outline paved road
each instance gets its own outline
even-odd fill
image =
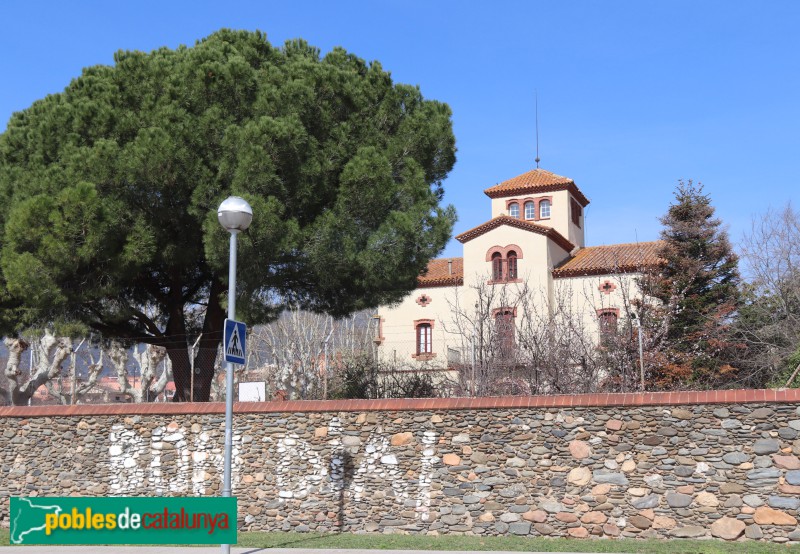
[[[12,553],[21,554],[213,554],[219,554],[219,547],[194,547],[110,546],[1,546],[0,554]],[[425,550],[347,550],[304,548],[237,548],[231,548],[232,554],[377,554],[410,554],[416,552],[421,552],[425,554],[435,554],[439,551]],[[451,550],[441,554],[486,554],[486,552],[474,552]],[[519,552],[509,552],[495,551],[495,554],[519,554]],[[570,554],[562,552],[558,554]]]

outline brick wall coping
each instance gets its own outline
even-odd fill
[[[234,413],[334,412],[377,411],[434,411],[443,410],[595,407],[762,403],[800,403],[800,389],[745,389],[734,390],[634,393],[611,393],[549,396],[520,396],[464,398],[406,399],[286,401],[234,403]],[[112,415],[135,415],[224,414],[225,403],[156,403],[134,404],[129,403],[67,406],[56,405],[38,406],[12,406],[0,407],[0,417],[26,418],[31,417]]]

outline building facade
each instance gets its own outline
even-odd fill
[[[455,237],[463,246],[463,257],[433,259],[418,280],[418,287],[399,304],[379,308],[376,342],[380,359],[388,363],[418,369],[450,369],[459,364],[470,364],[478,351],[501,359],[512,358],[537,340],[534,336],[558,320],[580,330],[587,339],[599,344],[605,334],[615,330],[623,317],[629,317],[636,299],[641,297],[636,278],[641,272],[658,264],[658,242],[586,247],[585,210],[589,201],[572,179],[538,168],[484,190],[490,201],[491,219]]]

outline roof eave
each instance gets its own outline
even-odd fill
[[[463,277],[454,277],[456,278],[439,279],[428,282],[417,281],[417,289],[424,288],[432,288],[454,286],[463,286]]]
[[[491,199],[500,198],[522,194],[532,194],[568,190],[584,208],[591,202],[578,188],[573,181],[563,183],[559,183],[550,185],[533,185],[521,186],[510,189],[502,189],[494,190],[495,186],[483,191]]]
[[[526,222],[507,216],[499,216],[476,227],[456,236],[455,239],[464,244],[502,225],[506,225],[526,231],[546,236],[567,252],[574,250],[575,245],[553,228],[541,226],[534,223]]]
[[[602,275],[617,275],[639,273],[644,273],[650,271],[657,270],[659,266],[622,266],[613,268],[601,268],[579,269],[573,270],[569,269],[565,270],[555,269],[551,272],[554,278],[584,277]]]

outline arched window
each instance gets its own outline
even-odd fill
[[[535,207],[534,202],[530,201],[525,203],[524,208],[525,214],[525,219],[531,220],[535,219]]]
[[[417,355],[432,353],[432,325],[429,323],[421,323],[416,326],[417,342]]]
[[[515,202],[510,204],[509,204],[508,208],[509,212],[509,215],[514,218],[519,218],[519,204]]]
[[[507,253],[507,275],[509,280],[517,279],[518,274],[517,267],[517,253],[512,250]]]
[[[539,206],[540,218],[550,218],[550,211],[551,205],[549,200],[540,200]]]
[[[491,256],[492,266],[492,276],[494,281],[503,281],[503,266],[502,253],[496,252]]]
[[[617,333],[619,313],[619,309],[613,308],[599,309],[597,313],[599,321],[599,327],[601,343],[606,343]]]

